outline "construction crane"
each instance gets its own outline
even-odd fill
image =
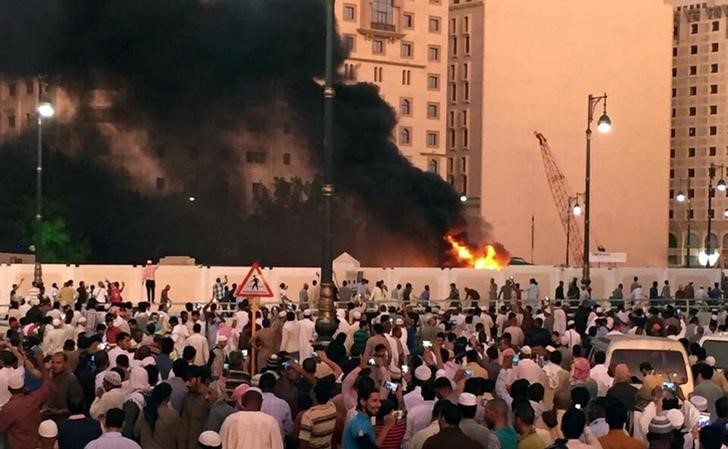
[[[539,142],[545,170],[546,177],[567,239],[567,255],[570,255],[575,264],[583,262],[583,253],[584,241],[580,230],[576,222],[572,216],[570,203],[571,191],[569,187],[565,176],[559,167],[551,151],[546,138],[540,133],[536,131],[534,133]]]

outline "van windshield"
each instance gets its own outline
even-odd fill
[[[716,359],[715,367],[724,369],[728,368],[728,340],[714,340],[706,339],[702,345],[705,350],[707,355],[712,356]]]
[[[636,378],[640,383],[644,380],[639,368],[640,364],[644,362],[649,362],[654,369],[655,373],[669,379],[673,382],[684,385],[687,381],[686,363],[681,352],[675,351],[661,351],[629,349],[616,349],[612,352],[609,369],[612,374],[615,368],[618,364],[626,364],[634,378]]]

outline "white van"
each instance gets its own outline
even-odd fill
[[[626,364],[629,368],[635,387],[640,388],[642,381],[642,375],[639,369],[640,363],[649,362],[654,369],[654,373],[662,378],[666,382],[672,382],[679,385],[685,397],[692,393],[694,384],[687,353],[680,342],[666,338],[635,335],[614,335],[592,339],[592,346],[589,356],[590,361],[593,361],[595,352],[600,350],[606,353],[606,364],[609,368],[609,374],[613,376],[615,367],[619,364]]]
[[[728,372],[728,333],[722,332],[709,336],[705,336],[700,339],[699,343],[705,350],[707,356],[713,356],[716,361],[715,368],[722,370],[724,372]]]

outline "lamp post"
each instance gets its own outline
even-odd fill
[[[708,256],[712,255],[713,251],[711,243],[712,225],[712,221],[714,213],[712,207],[712,199],[715,195],[715,189],[716,189],[722,192],[726,192],[726,183],[722,176],[726,166],[717,164],[711,163],[709,170],[708,202],[707,227],[707,234],[705,243],[706,249],[705,253]],[[713,181],[716,175],[716,171],[719,167],[721,171],[721,176],[717,184],[713,187]],[[705,267],[709,268],[711,265],[709,257],[706,257]]]
[[[37,155],[36,178],[36,210],[34,232],[35,256],[34,281],[39,287],[42,283],[42,272],[41,257],[43,253],[42,242],[42,209],[43,205],[42,196],[42,173],[43,163],[42,140],[42,127],[44,119],[50,119],[54,114],[54,108],[52,103],[48,97],[44,94],[44,84],[41,78],[39,82],[39,100],[37,110],[37,145],[36,149]]]
[[[687,178],[687,192],[678,191],[678,192],[675,196],[676,200],[681,203],[687,201],[687,229],[686,252],[686,260],[685,265],[688,269],[691,263],[690,258],[691,240],[690,242],[691,234],[691,223],[693,211],[692,210],[692,195],[691,182],[690,178]]]
[[[606,94],[600,96],[588,95],[588,111],[586,135],[586,162],[585,179],[584,202],[584,214],[585,218],[584,225],[583,275],[582,282],[586,285],[590,285],[590,264],[589,260],[590,250],[590,189],[591,157],[591,144],[592,134],[591,125],[594,119],[594,113],[597,106],[600,102],[603,102],[603,113],[600,117],[597,123],[597,129],[602,133],[608,133],[611,129],[611,121],[606,112],[607,104],[607,95]]]
[[[570,232],[572,216],[577,217],[581,215],[583,211],[581,207],[578,202],[579,197],[584,195],[581,193],[577,193],[576,195],[568,197],[567,223],[566,248],[566,259],[565,266],[568,267],[570,266],[570,240],[571,232]]]
[[[325,0],[326,6],[325,81],[323,92],[324,98],[324,142],[322,180],[323,209],[324,217],[322,241],[321,282],[318,309],[318,318],[315,325],[319,344],[328,345],[332,338],[337,326],[334,317],[333,257],[332,253],[333,227],[333,199],[334,195],[333,172],[333,153],[334,149],[333,136],[333,121],[335,92],[334,79],[335,18],[334,5],[335,0]]]

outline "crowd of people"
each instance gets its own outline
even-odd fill
[[[365,281],[338,287],[341,307],[336,309],[337,331],[325,348],[317,343],[315,310],[307,307],[317,295],[314,281],[299,292],[298,303],[283,295],[280,303],[253,310],[248,300],[241,299],[230,313],[221,306],[228,297],[227,278],[216,279],[210,301],[203,304],[187,303],[178,313],[171,311],[168,296],[154,304],[153,270],[147,270],[144,280],[150,300],[133,304],[122,298],[124,283],[98,282],[93,289],[67,281],[60,289],[14,285],[8,313],[9,328],[0,341],[0,447],[15,449],[57,448],[244,449],[292,448],[311,449],[435,449],[453,447],[488,449],[663,449],[722,448],[728,422],[728,381],[698,342],[702,336],[725,330],[728,312],[717,310],[704,327],[693,310],[687,314],[670,305],[658,309],[640,301],[627,301],[612,309],[585,298],[574,308],[565,300],[542,301],[533,279],[523,301],[490,284],[498,301],[480,309],[479,294],[468,288],[462,298],[453,283],[447,309],[415,304],[410,283],[393,289],[385,295],[400,302],[396,305],[372,305],[374,300],[385,296],[383,282],[370,291]],[[597,337],[638,333],[681,341],[689,353],[697,386],[688,398],[646,362],[634,373],[627,365],[605,366],[606,354],[592,345]]]

